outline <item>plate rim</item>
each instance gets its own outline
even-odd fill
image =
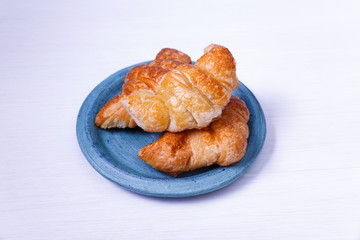
[[[138,65],[144,64],[151,61],[144,61],[124,68],[113,73],[98,84],[94,88],[85,99],[81,106],[77,116],[76,127],[76,133],[79,145],[82,152],[87,160],[97,172],[107,179],[130,191],[149,196],[164,197],[187,197],[199,195],[215,191],[229,185],[245,173],[247,169],[251,166],[261,151],[265,141],[266,135],[266,122],[264,113],[259,102],[253,93],[240,81],[240,86],[245,89],[252,99],[259,111],[259,119],[261,124],[262,130],[260,134],[260,143],[245,166],[237,164],[230,167],[219,167],[200,175],[181,178],[174,178],[175,181],[167,179],[146,178],[142,176],[135,175],[120,168],[113,167],[106,158],[96,146],[98,145],[94,140],[86,129],[90,122],[85,125],[87,113],[91,110],[91,106],[96,102],[96,98],[102,91],[106,90],[107,85],[126,74],[131,69]],[[189,181],[197,184],[197,189],[191,185],[187,186]],[[223,181],[215,181],[219,179]]]

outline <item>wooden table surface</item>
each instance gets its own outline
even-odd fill
[[[41,239],[312,239],[360,240],[360,1],[280,1],[130,1],[24,1],[0,0],[0,228],[0,240]],[[196,60],[210,42],[227,46],[236,58],[238,78],[255,94],[262,106],[267,120],[267,137],[262,151],[255,162],[243,176],[230,185],[218,191],[196,197],[176,199],[146,197],[126,190],[107,180],[96,172],[87,161],[79,148],[75,131],[76,119],[81,104],[93,88],[109,75],[132,64],[152,59],[161,48],[170,47],[182,50]]]

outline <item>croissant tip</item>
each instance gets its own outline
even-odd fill
[[[145,147],[141,148],[138,153],[137,156],[141,159],[143,159],[144,155],[143,153],[145,150],[146,145]]]
[[[97,115],[95,119],[95,125],[99,127],[101,126],[101,118]]]
[[[226,48],[222,46],[217,44],[211,44],[207,46],[204,50],[205,53],[210,51],[216,48]]]

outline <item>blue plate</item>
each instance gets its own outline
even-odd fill
[[[241,176],[254,161],[261,149],[265,140],[266,130],[265,118],[259,102],[246,86],[240,83],[240,87],[233,92],[233,95],[237,96],[245,101],[250,112],[250,119],[248,123],[250,131],[247,150],[241,161],[234,165],[229,167],[224,167],[212,166],[181,174],[177,177],[173,177],[156,170],[152,168],[137,157],[138,151],[144,146],[155,141],[163,133],[148,133],[139,128],[129,129],[118,129],[104,130],[99,128],[94,124],[94,120],[97,113],[106,102],[116,95],[120,93],[124,78],[130,69],[137,65],[147,63],[143,62],[123,69],[113,74],[98,85],[88,96],[82,105],[78,115],[76,129],[77,136],[80,147],[87,160],[101,175],[127,189],[141,194],[154,196],[167,197],[182,197],[198,195],[210,192],[221,188],[231,183]]]

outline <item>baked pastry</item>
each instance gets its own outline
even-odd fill
[[[175,49],[163,48],[157,55],[154,61],[151,62],[144,65],[140,65],[133,68],[129,71],[124,80],[124,83],[121,94],[117,95],[105,104],[98,113],[95,119],[95,124],[100,127],[105,129],[108,128],[133,128],[137,126],[136,122],[132,118],[126,110],[120,100],[125,96],[131,94],[132,92],[140,89],[153,91],[157,91],[158,85],[163,76],[169,71],[174,69],[179,65],[184,63],[189,64],[191,63],[191,58],[184,53]]]
[[[207,127],[202,129],[195,129],[183,131],[178,133],[166,132],[156,141],[142,148],[138,153],[138,157],[152,167],[156,169],[175,176],[180,173],[215,164],[222,166],[228,166],[237,163],[242,158],[245,153],[247,145],[247,139],[249,135],[249,131],[247,123],[249,119],[249,112],[244,101],[240,100],[238,97],[232,96],[229,103],[225,108],[220,119],[213,122]]]
[[[108,115],[105,110],[101,109],[96,119],[96,124],[104,128],[111,126],[122,127],[135,126],[135,123],[144,130],[150,132],[161,132],[167,130],[173,132],[179,132],[187,129],[207,127],[214,119],[220,117],[222,111],[229,101],[233,90],[239,86],[239,82],[236,76],[236,66],[235,61],[229,50],[225,47],[213,44],[204,49],[204,55],[193,65],[186,63],[183,59],[172,61],[171,67],[175,67],[172,71],[166,71],[158,69],[147,69],[152,67],[152,63],[138,68],[136,74],[130,73],[126,77],[121,96],[116,99],[116,103],[117,107],[113,107],[114,101],[104,106],[116,115],[116,121],[107,119]],[[170,53],[166,61],[174,60]],[[125,110],[131,117],[123,117]],[[119,107],[119,101],[124,107]],[[121,110],[113,111],[118,108]]]

